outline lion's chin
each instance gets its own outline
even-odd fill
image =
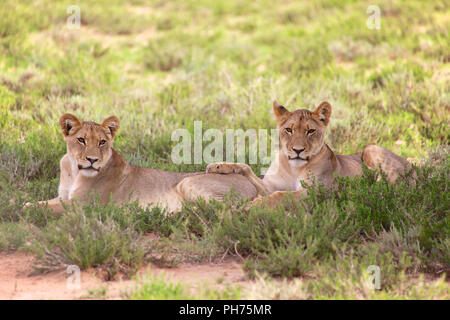
[[[86,177],[94,177],[98,175],[99,171],[92,169],[83,169],[79,170],[80,174]]]
[[[304,166],[308,163],[307,162],[306,160],[301,160],[303,159],[295,158],[297,159],[293,159],[289,160],[289,163],[291,167],[299,168]]]

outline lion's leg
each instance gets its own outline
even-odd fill
[[[231,174],[239,174],[245,176],[255,187],[260,195],[265,196],[270,194],[270,193],[264,184],[262,179],[255,175],[251,167],[246,164],[234,163],[220,162],[216,162],[218,163],[213,163],[208,165],[206,169],[206,173]]]
[[[294,199],[300,199],[305,196],[307,192],[306,189],[301,189],[293,192],[287,191],[277,191],[273,193],[268,196],[264,197],[259,196],[259,197],[250,202],[249,206],[259,206],[264,203],[268,203],[266,204],[271,208],[275,208],[282,204],[288,195],[293,195]]]
[[[39,201],[37,202],[38,206],[42,207],[46,207],[52,211],[54,215],[58,216],[62,214],[65,210],[63,206],[59,197],[45,201]],[[34,203],[29,202],[24,205],[24,209],[30,207]]]
[[[198,198],[203,198],[206,200],[213,199],[222,200],[224,195],[230,193],[232,188],[243,197],[251,199],[255,198],[258,194],[256,189],[252,183],[244,176],[235,174],[226,175],[212,174],[203,174],[199,175],[196,175],[185,178],[177,184],[176,189],[181,198],[186,201],[192,201]]]
[[[369,145],[363,150],[362,155],[362,159],[365,164],[371,169],[375,169],[380,165],[381,170],[386,173],[388,179],[391,183],[395,183],[395,182],[401,173],[402,175],[405,171],[410,169],[411,167],[408,161],[399,156],[395,154],[389,150],[383,147],[375,145]]]
[[[61,200],[68,201],[69,197],[69,192],[70,188],[73,183],[74,179],[70,162],[68,155],[67,154],[63,156],[60,162],[60,181],[58,189],[58,196],[54,198],[49,200],[39,201],[37,204],[42,207],[46,206],[56,215],[62,214],[65,210],[61,203]],[[24,209],[32,205],[32,203],[28,202],[23,206],[23,210]]]

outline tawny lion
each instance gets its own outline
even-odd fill
[[[313,181],[320,183],[329,188],[333,185],[334,174],[341,176],[356,176],[362,174],[362,163],[366,164],[368,168],[374,169],[378,166],[386,173],[390,182],[394,183],[400,174],[410,168],[410,164],[404,159],[385,148],[375,145],[369,145],[361,152],[346,156],[335,155],[329,146],[324,143],[325,132],[330,120],[332,108],[328,102],[322,102],[314,112],[303,109],[290,112],[274,100],[273,109],[280,138],[280,149],[263,179],[256,176],[248,165],[222,162],[209,164],[205,170],[209,173],[234,174],[238,173],[248,178],[257,189],[259,194],[267,197],[255,199],[252,204],[259,203],[264,199],[268,200],[269,205],[275,205],[282,201],[287,192],[293,192],[294,196],[299,197],[303,196],[307,190],[302,187],[301,180],[310,185]]]
[[[229,193],[232,187],[244,197],[253,198],[257,195],[257,190],[247,178],[239,174],[227,175],[196,173],[180,173],[133,166],[127,163],[119,153],[112,148],[114,138],[119,128],[119,119],[114,116],[109,117],[100,124],[93,122],[81,122],[75,115],[65,114],[60,117],[59,123],[67,146],[67,152],[60,161],[60,181],[57,198],[46,201],[40,201],[38,205],[47,206],[56,214],[60,214],[64,212],[63,202],[70,202],[75,199],[85,201],[92,194],[97,194],[102,202],[106,203],[111,199],[116,203],[138,200],[140,205],[144,206],[160,204],[171,212],[179,210],[184,200],[194,200],[202,196],[207,200],[212,198],[221,199],[224,194]],[[31,206],[28,202],[25,207]]]

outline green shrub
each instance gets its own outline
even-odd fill
[[[14,251],[22,247],[25,243],[28,238],[28,231],[26,225],[21,223],[12,223],[8,222],[6,223],[0,223],[0,251]]]
[[[100,213],[86,212],[78,206],[74,206],[59,219],[48,223],[42,230],[30,225],[33,241],[29,249],[37,255],[38,259],[34,267],[38,273],[60,269],[70,265],[76,265],[82,269],[93,267],[98,267],[106,272],[105,279],[112,279],[119,272],[129,276],[135,272],[146,261],[146,254],[151,251],[151,247],[140,240],[140,233],[134,229],[132,223],[128,226],[122,226],[111,216]]]
[[[108,204],[100,203],[99,199],[94,196],[87,204],[82,207],[84,213],[88,218],[111,219],[122,229],[130,228],[132,230],[139,233],[152,232],[159,235],[164,236],[170,235],[172,231],[172,227],[178,223],[179,219],[176,215],[169,215],[167,211],[157,206],[144,208],[139,205],[138,201],[130,202],[119,205],[114,204],[111,200]]]

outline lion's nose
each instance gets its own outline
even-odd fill
[[[98,158],[88,157],[85,158],[91,163],[91,165],[97,161],[98,161]]]
[[[299,148],[293,148],[295,147],[292,148],[294,152],[296,152],[299,156],[300,154],[301,153],[306,149],[302,148],[301,149]]]

